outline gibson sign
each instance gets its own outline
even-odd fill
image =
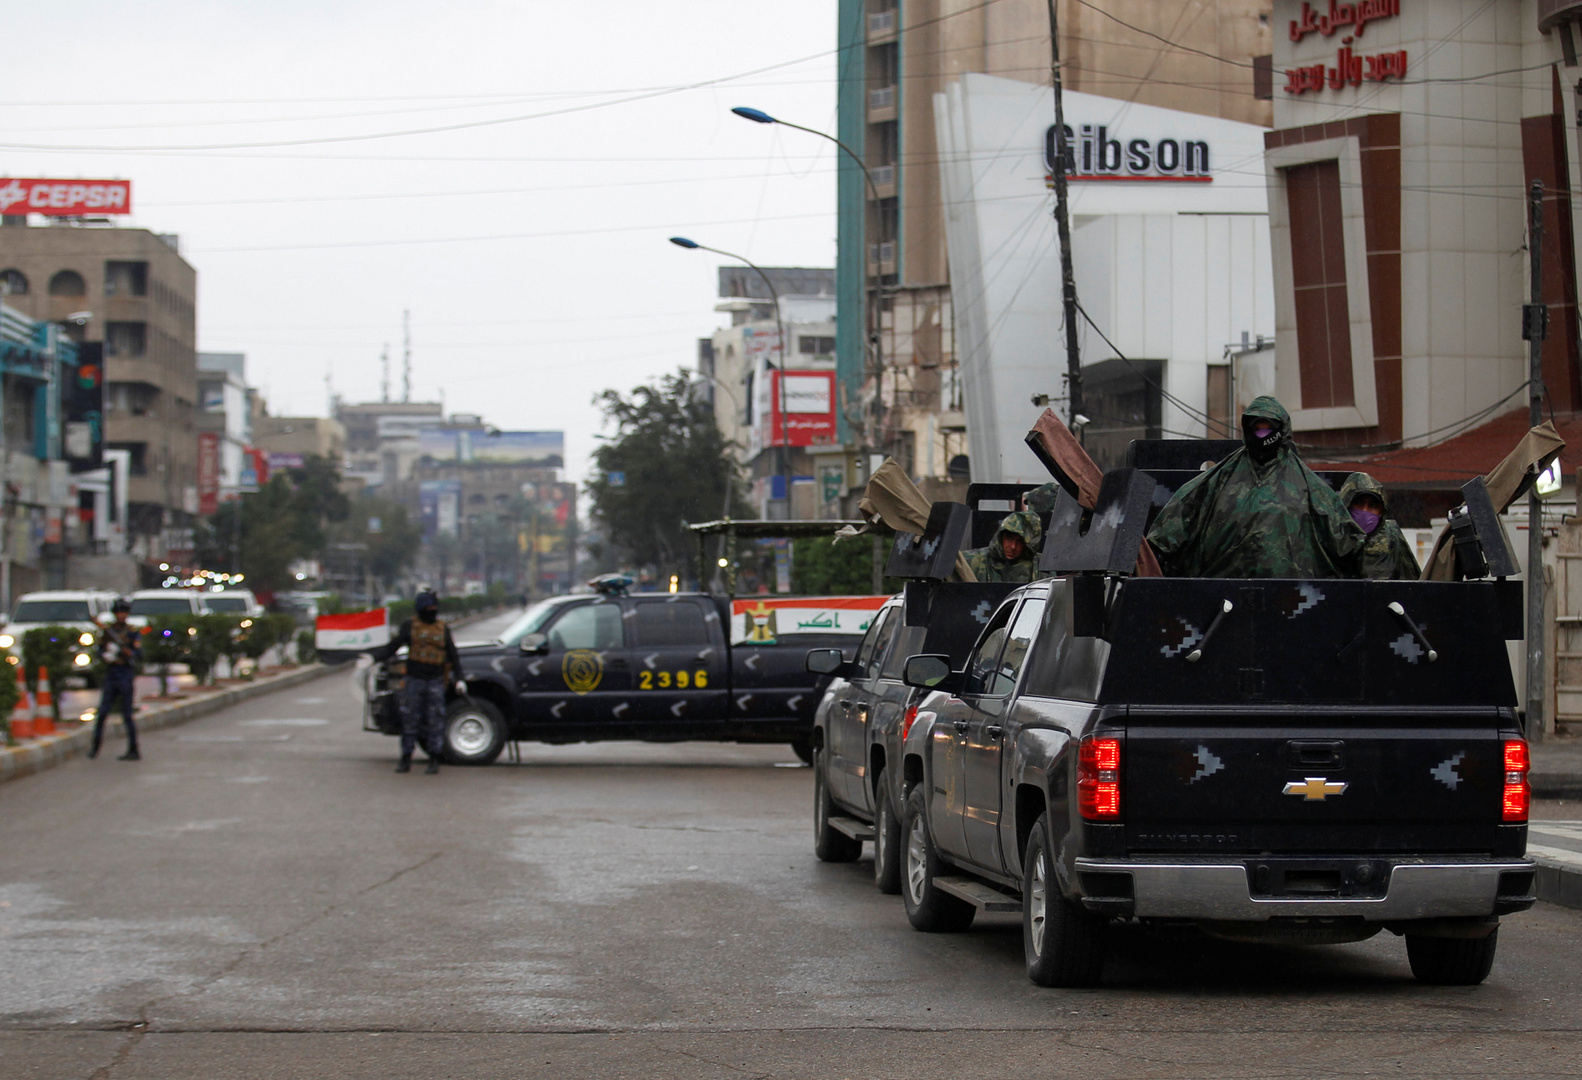
[[[130,214],[130,180],[76,180],[0,178],[0,214],[14,215],[32,212],[52,216],[72,216],[110,214]]]
[[[1329,0],[1327,14],[1316,10],[1305,0],[1299,18],[1290,21],[1289,35],[1292,42],[1301,42],[1310,32],[1329,37],[1349,27],[1350,31],[1343,36],[1333,66],[1322,63],[1288,68],[1285,92],[1293,95],[1361,86],[1365,82],[1382,82],[1405,77],[1409,53],[1403,49],[1368,55],[1358,55],[1352,46],[1370,22],[1399,15],[1399,0],[1359,0],[1353,3],[1339,3]]]
[[[1063,140],[1067,178],[1072,181],[1112,181],[1121,180],[1211,182],[1209,144],[1205,141],[1169,137],[1153,140],[1138,138],[1123,140],[1106,125],[1083,124],[1078,132],[1066,125]],[[1050,174],[1045,179],[1052,184],[1057,142],[1055,125],[1050,125],[1045,134],[1044,163]]]

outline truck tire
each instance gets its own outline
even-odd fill
[[[903,840],[902,863],[902,895],[908,920],[914,929],[925,932],[955,932],[967,930],[975,918],[976,908],[966,901],[938,889],[933,882],[944,873],[945,865],[936,852],[927,825],[926,803],[921,784],[908,795],[901,828]]]
[[[1498,928],[1486,937],[1477,939],[1433,937],[1409,933],[1405,935],[1409,964],[1414,977],[1420,982],[1433,985],[1478,985],[1489,975],[1496,954]]]
[[[503,750],[506,740],[506,726],[498,709],[488,701],[474,697],[461,697],[452,702],[448,710],[444,731],[444,756],[449,763],[459,765],[486,765],[492,763]]]
[[[882,772],[877,779],[877,803],[874,823],[873,860],[875,883],[881,893],[892,895],[901,893],[901,826],[893,807],[887,788],[887,779]]]
[[[799,737],[788,744],[793,752],[803,764],[809,765],[813,764],[813,752],[811,735]]]
[[[1103,966],[1105,922],[1071,903],[1061,893],[1053,868],[1053,845],[1049,834],[1047,815],[1040,815],[1032,830],[1023,861],[1023,939],[1028,977],[1037,985],[1048,987],[1091,987],[1099,984]]]
[[[846,863],[853,862],[860,858],[862,843],[834,829],[830,824],[830,819],[834,812],[834,804],[828,789],[826,774],[827,750],[819,749],[814,752],[814,817],[815,855],[822,862]]]

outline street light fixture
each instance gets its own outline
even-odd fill
[[[786,364],[785,333],[778,294],[771,280],[763,269],[741,255],[704,245],[685,237],[671,237],[670,242],[685,249],[707,251],[742,262],[757,274],[769,290],[774,309],[777,332],[777,348],[779,352],[779,369],[781,376],[779,393],[782,435],[780,461],[780,471],[784,488],[785,516],[788,521],[791,516],[791,487],[789,426],[787,404],[788,389],[787,382],[788,369]]]
[[[836,136],[775,117],[759,109],[742,106],[732,108],[731,112],[743,118],[759,124],[777,124],[820,137],[836,145],[862,172],[868,192],[876,208],[880,199],[874,178],[860,155]],[[882,427],[883,405],[881,392],[884,367],[879,309],[880,287],[876,281],[865,291],[867,316],[863,321],[868,328],[875,371],[875,411],[876,427]],[[867,210],[862,214],[863,236],[860,247],[864,262],[864,278],[868,280],[867,265]]]

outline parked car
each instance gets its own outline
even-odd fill
[[[208,612],[204,602],[204,594],[196,589],[140,589],[131,594],[128,622],[137,626],[147,626],[151,617],[171,615],[200,615]]]
[[[245,618],[255,618],[263,614],[265,610],[251,590],[247,589],[227,588],[202,594],[202,603],[209,612],[216,613],[230,614]]]
[[[58,590],[27,593],[19,599],[0,635],[0,649],[21,658],[23,636],[29,631],[44,626],[64,626],[77,633],[72,645],[74,669],[91,685],[95,637],[103,622],[109,619],[111,605],[116,597],[114,593],[91,590]]]

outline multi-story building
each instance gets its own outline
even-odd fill
[[[840,0],[838,133],[841,141],[863,152],[869,178],[842,156],[838,184],[838,365],[842,396],[851,403],[842,415],[842,440],[871,453],[892,454],[921,480],[960,477],[967,463],[962,383],[948,261],[935,97],[969,71],[1048,86],[1051,65],[1046,0],[1005,0],[989,5],[954,5],[941,0]],[[1270,123],[1271,0],[1211,0],[1190,4],[1058,1],[1063,84],[1069,90],[1266,126]]]
[[[235,497],[241,489],[243,473],[247,467],[247,453],[252,441],[252,397],[245,379],[245,354],[199,352],[197,356],[199,407],[196,422],[198,433],[198,480],[200,513],[212,513],[218,501]]]
[[[255,449],[263,453],[271,469],[298,465],[304,457],[315,456],[326,458],[340,467],[346,455],[347,436],[343,425],[337,419],[320,417],[277,417],[265,415],[254,421],[252,442]]]
[[[383,401],[352,404],[336,401],[334,412],[345,433],[346,476],[359,481],[368,489],[393,486],[408,481],[419,452],[419,435],[424,428],[440,425],[444,419],[443,405],[438,402],[399,402]]]
[[[700,341],[699,370],[704,382],[700,390],[712,401],[717,423],[748,477],[747,499],[761,516],[770,518],[838,516],[838,502],[854,472],[855,457],[838,439],[835,385],[835,320],[834,271],[824,268],[763,268],[768,283],[749,267],[720,267],[718,311],[731,315],[731,325]],[[791,504],[786,505],[786,482],[791,483]]]
[[[197,378],[195,339],[196,271],[179,253],[177,238],[140,229],[61,224],[29,227],[21,216],[7,218],[0,230],[0,279],[6,283],[6,303],[36,320],[65,324],[73,340],[102,343],[105,369],[104,396],[105,450],[125,452],[130,462],[128,542],[133,553],[149,561],[192,550],[192,523],[198,509],[196,416]]]

